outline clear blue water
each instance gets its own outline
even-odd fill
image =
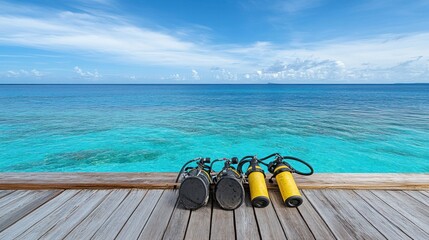
[[[316,172],[429,172],[429,85],[0,85],[0,171],[28,172],[39,171],[93,171],[104,172],[177,171],[186,160],[201,156],[216,158],[251,155],[263,156],[277,152],[305,159],[313,165]]]

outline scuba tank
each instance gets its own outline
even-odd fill
[[[187,209],[197,209],[207,204],[209,197],[210,189],[210,185],[212,181],[210,174],[210,168],[205,164],[210,162],[210,158],[196,158],[185,163],[181,169],[176,179],[176,183],[178,182],[180,177],[183,176],[183,180],[181,182],[179,190],[179,202]],[[197,166],[193,167],[187,167],[190,163],[197,162]]]
[[[289,156],[282,156],[276,153],[266,157],[260,160],[264,160],[273,157],[276,159],[268,164],[268,171],[273,174],[269,181],[272,183],[273,182],[272,178],[275,178],[281,194],[283,201],[287,207],[297,207],[302,204],[303,200],[293,177],[291,173],[296,173],[302,175],[312,175],[314,171],[312,167],[306,162],[298,158]],[[300,172],[294,168],[288,163],[284,160],[291,160],[295,161],[300,162],[308,167],[310,171],[308,173]]]
[[[231,164],[237,164],[239,159],[235,157],[231,159],[226,159],[228,158],[214,160],[210,167],[210,171],[212,168],[214,163],[220,161],[225,161],[224,166],[214,179],[216,185],[215,190],[215,197],[217,201],[221,208],[228,210],[232,210],[237,208],[241,206],[244,200],[245,194],[241,176],[237,171]]]
[[[259,165],[260,161],[254,156],[246,156],[241,159],[237,168],[240,174],[243,174],[242,170],[243,164],[249,163],[249,167],[247,169],[245,173],[249,187],[250,191],[251,202],[254,207],[260,207],[260,208],[268,206],[270,202],[268,191],[265,179],[265,175],[263,169]]]

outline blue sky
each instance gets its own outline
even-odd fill
[[[66,1],[0,1],[0,83],[268,83],[374,83],[429,82],[429,0],[404,1],[396,0],[329,1],[325,0],[251,0],[169,1],[165,0],[149,1],[84,0]]]

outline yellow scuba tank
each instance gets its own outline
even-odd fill
[[[239,164],[238,169],[241,174],[242,166],[246,163],[250,163],[250,164],[245,174],[249,185],[250,192],[251,202],[254,207],[265,207],[269,205],[270,201],[267,187],[265,179],[265,175],[263,169],[259,166],[257,158],[252,156],[247,156],[242,159]]]
[[[287,156],[283,157],[276,153],[276,159],[268,165],[268,169],[273,175],[269,181],[273,183],[272,178],[275,178],[281,194],[283,201],[287,207],[297,207],[302,204],[303,200],[300,193],[298,188],[292,175],[292,173],[295,173],[303,175],[311,175],[313,172],[313,168],[309,164],[302,160],[294,157]],[[304,173],[299,171],[295,169],[289,164],[284,160],[288,159],[300,162],[306,165],[310,169],[310,173]]]

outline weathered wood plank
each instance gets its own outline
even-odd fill
[[[349,204],[342,199],[338,197],[334,190],[306,190],[304,193],[309,200],[316,208],[324,220],[328,225],[336,237],[340,239],[384,239],[384,236],[379,232]]]
[[[281,195],[279,191],[270,191],[270,197],[273,206],[276,212],[285,234],[288,239],[314,239],[314,237],[303,218],[300,214],[297,208],[290,208],[286,207],[282,199]]]
[[[52,227],[65,219],[68,215],[73,213],[77,210],[79,205],[82,201],[84,202],[90,198],[95,194],[95,190],[89,191],[82,191],[76,195],[68,201],[60,208],[58,208],[38,222],[29,228],[22,234],[19,237],[19,239],[38,239]]]
[[[35,193],[34,191],[22,190],[19,190],[15,191],[10,194],[9,194],[1,199],[0,200],[0,209],[7,209],[12,203],[12,205],[17,201],[22,198],[26,198],[26,197],[34,195]]]
[[[246,191],[244,202],[241,206],[234,211],[235,217],[236,235],[237,239],[259,240],[260,238],[258,226],[254,210],[250,200],[250,196],[248,191]]]
[[[35,191],[35,194],[29,195],[25,198],[21,198],[14,202],[14,204],[10,206],[6,205],[7,209],[0,209],[0,232],[16,222],[20,219],[28,214],[46,202],[57,196],[62,191],[52,190],[44,190],[40,191]]]
[[[235,239],[234,216],[234,211],[230,210],[224,210],[222,209],[214,198],[214,195],[212,195],[213,203],[212,215],[211,228],[211,233],[210,239],[215,240],[224,240]]]
[[[129,190],[112,190],[108,196],[82,221],[63,239],[90,239],[99,228],[106,220],[112,213],[121,203],[129,193]],[[83,204],[86,201],[82,201]]]
[[[1,190],[0,193],[0,199],[5,196],[15,191],[13,190]]]
[[[69,190],[63,192],[57,196],[21,219],[0,233],[0,239],[15,239],[25,231],[46,217],[50,214],[55,210],[63,206],[69,199],[73,198],[76,194],[80,192],[79,190]]]
[[[148,220],[154,208],[158,202],[164,190],[149,190],[145,196],[121,230],[116,238],[117,239],[137,239],[142,231]]]
[[[419,191],[420,193],[428,197],[429,197],[429,191]]]
[[[256,217],[259,227],[260,235],[262,239],[285,239],[286,237],[284,231],[271,202],[267,207],[263,208],[254,208]]]
[[[415,199],[419,201],[427,206],[429,206],[429,196],[427,196],[421,192],[417,191],[404,191],[405,193],[409,195]]]
[[[190,210],[185,209],[181,206],[179,202],[177,202],[171,218],[166,229],[163,239],[168,240],[180,239],[184,239],[186,232],[187,227],[191,212]]]
[[[298,207],[298,210],[307,224],[315,238],[318,239],[335,239],[334,235],[333,234],[326,223],[323,220],[319,214],[311,204],[311,202],[307,200],[306,195],[302,194],[303,201],[302,205]]]
[[[49,230],[40,238],[45,239],[63,239],[72,230],[100,204],[111,192],[107,190],[97,190],[91,197],[84,201],[79,202],[77,208],[73,212],[67,213],[62,216],[62,220],[57,222],[51,227],[46,226]]]
[[[196,210],[191,211],[191,213],[186,233],[185,238],[185,239],[192,240],[201,240],[210,239],[210,235],[212,207],[212,199],[210,198],[207,205],[200,208]]]
[[[93,188],[97,189],[108,188],[150,188],[169,189],[179,186],[175,183],[176,173],[0,173],[0,189],[88,189]],[[380,174],[336,173],[334,174],[315,174],[310,177],[296,175],[295,179],[300,189],[324,189],[328,188],[337,189],[378,189],[421,190],[429,189],[429,174],[399,174],[395,173],[387,174]],[[276,184],[267,183],[268,187],[272,189],[277,189]]]
[[[403,192],[399,191],[370,191],[373,193],[393,208],[399,212],[404,216],[409,219],[427,233],[429,233],[429,210],[426,206]]]
[[[143,199],[147,192],[147,190],[132,190],[122,203],[113,213],[103,224],[97,231],[91,239],[98,239],[103,240],[114,239],[118,234],[124,225],[128,220],[139,204]]]
[[[166,228],[170,219],[178,198],[178,192],[179,191],[175,190],[164,191],[161,197],[151,215],[139,237],[139,239],[162,239]]]
[[[373,205],[367,203],[367,202],[354,192],[349,190],[336,190],[338,198],[348,202],[350,206],[354,207],[356,210],[380,232],[388,239],[397,239],[395,238],[404,239],[410,239],[410,237],[405,234],[396,226],[389,221],[382,215],[373,208]]]
[[[409,236],[415,239],[429,239],[429,235],[412,222],[397,211],[389,205],[387,204],[378,197],[369,191],[363,190],[355,190],[354,192],[364,199],[368,204],[372,206],[382,215],[399,228]]]

